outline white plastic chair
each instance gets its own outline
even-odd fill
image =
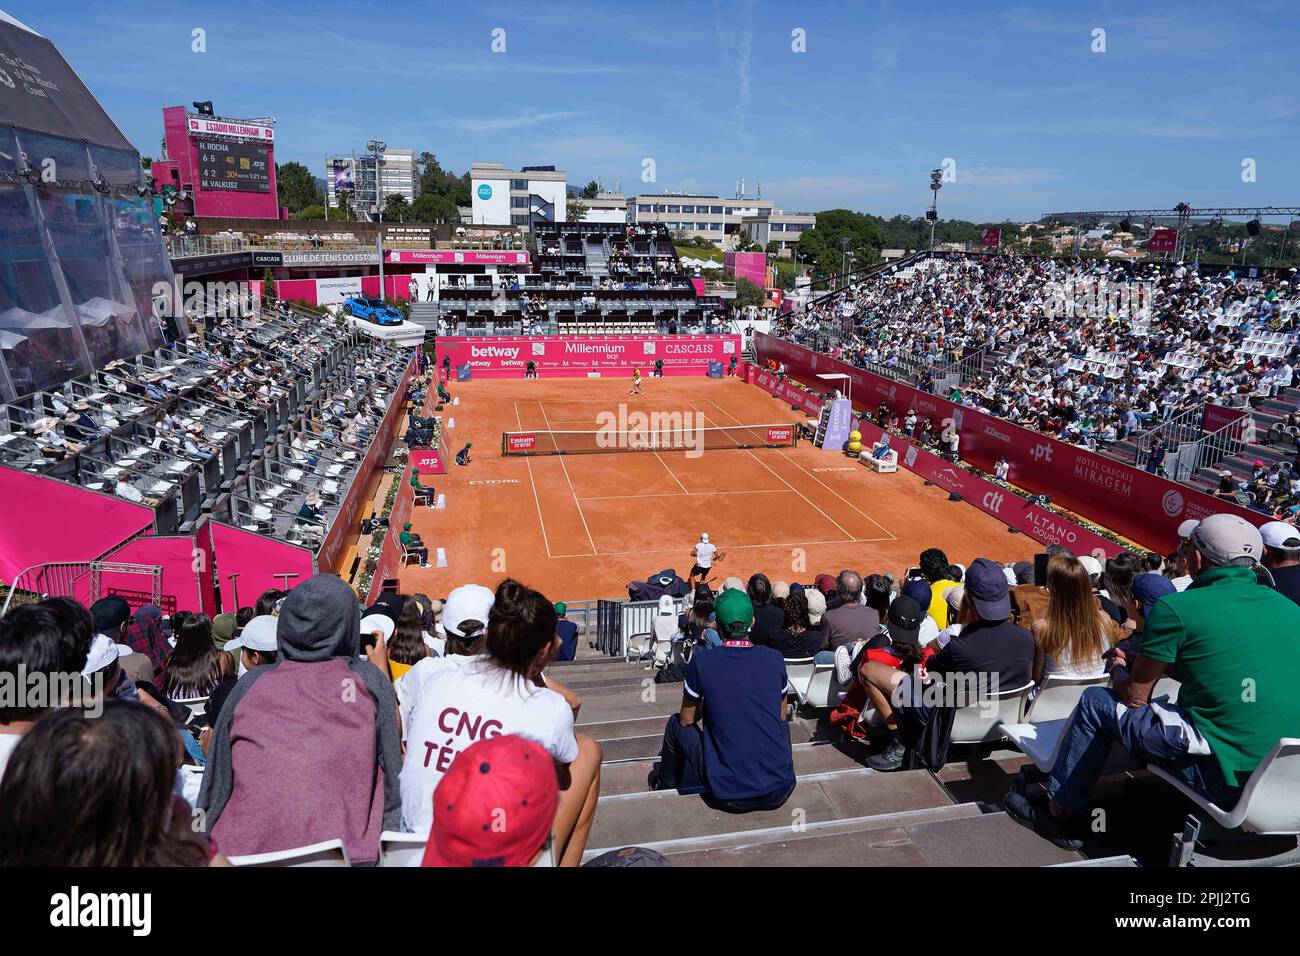
[[[647,632],[634,634],[629,637],[625,645],[625,662],[639,661],[652,651],[654,640],[653,634]]]
[[[805,658],[786,658],[785,663],[787,678],[786,694],[792,694],[802,703],[806,696],[808,688],[815,672],[814,659],[810,656]]]
[[[1039,723],[1067,718],[1071,715],[1083,693],[1089,686],[1106,686],[1111,679],[1107,673],[1095,677],[1085,678],[1069,678],[1050,674],[1039,691],[1027,705],[1023,715],[1023,723]]]
[[[834,708],[839,704],[848,690],[838,681],[833,663],[815,664],[806,688],[799,695],[799,705],[821,710]]]
[[[190,721],[194,721],[203,716],[206,711],[206,707],[209,697],[205,696],[196,698],[175,700],[175,702],[189,708],[190,714]]]
[[[232,866],[249,867],[346,867],[351,866],[343,843],[339,838],[305,846],[259,854],[228,857]]]
[[[1235,807],[1225,811],[1191,788],[1178,777],[1157,765],[1151,764],[1147,767],[1153,774],[1171,785],[1221,827],[1229,830],[1238,828],[1261,835],[1300,835],[1300,800],[1295,796],[1300,787],[1300,738],[1289,737],[1280,739],[1263,759],[1250,777]]]
[[[957,709],[954,718],[950,744],[959,745],[971,745],[1000,740],[1004,736],[1000,724],[1021,722],[1027,697],[1034,685],[1032,681],[1021,687],[1000,692]]]
[[[428,834],[419,834],[394,831],[383,831],[380,836],[380,866],[389,867],[398,867],[419,866],[423,858],[428,839]]]

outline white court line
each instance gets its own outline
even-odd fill
[[[872,523],[893,540],[897,540],[897,536],[890,532],[871,516],[864,512],[852,502],[845,498],[832,488],[819,479],[791,457],[785,455],[785,459],[846,504]],[[713,405],[739,425],[743,424],[711,398],[705,398]]]
[[[682,493],[689,495],[689,493],[678,477],[667,464],[663,461],[658,452],[654,452],[654,456],[665,469],[682,490]],[[662,495],[654,495],[654,497],[658,497]]]
[[[578,511],[588,537],[592,555],[596,554],[597,550],[594,545],[594,540],[589,529],[582,507],[575,490],[565,462],[564,456],[560,454],[560,462],[576,507]],[[535,402],[543,414],[544,419],[548,431],[553,431],[542,401]]]
[[[848,542],[856,541],[857,539],[819,507],[773,470],[751,450],[745,449],[751,457],[788,488],[800,497],[811,507],[819,513],[844,534]],[[692,404],[696,411],[703,415],[702,410]]]
[[[597,496],[590,496],[582,498],[583,501],[592,501],[667,497],[699,497],[750,494],[788,494],[792,492],[785,488],[776,489],[749,490],[683,493],[647,493],[631,495]]]
[[[740,550],[753,550],[767,548],[804,547],[818,545],[842,545],[880,542],[894,540],[890,538],[869,538],[865,539],[835,539],[823,541],[801,541],[781,542],[747,545],[729,545],[724,549],[727,553]],[[640,549],[618,552],[602,552],[553,555],[554,559],[571,558],[584,558],[635,555],[662,553],[681,553],[688,546],[684,545],[673,548],[649,549]]]
[[[529,456],[524,456],[528,469],[530,480],[530,485],[532,489],[540,527],[549,559],[556,557],[551,552],[542,514],[535,482],[531,468]],[[514,404],[520,431],[524,431],[518,407],[517,400]]]

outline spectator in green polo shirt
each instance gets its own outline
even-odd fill
[[[406,521],[403,525],[403,529],[399,536],[399,542],[405,551],[417,555],[420,561],[421,568],[429,569],[428,556],[428,547],[424,545],[419,535],[411,532],[412,524]]]
[[[416,503],[430,504],[435,495],[434,489],[422,486],[419,476],[420,472],[418,468],[413,468],[409,480]]]
[[[1115,743],[1143,762],[1159,764],[1226,811],[1234,807],[1249,777],[1280,738],[1300,736],[1300,606],[1258,581],[1255,567],[1264,551],[1260,531],[1238,515],[1216,514],[1199,521],[1185,521],[1178,531],[1194,582],[1184,591],[1159,597],[1146,617],[1140,650],[1129,660],[1117,653],[1111,688],[1087,688],[1061,741],[1059,755],[1046,786],[1049,802],[1038,805],[1013,792],[1006,799],[1007,812],[1017,821],[1069,850],[1081,847],[1087,803]],[[1181,682],[1177,706],[1163,696],[1151,700],[1153,686],[1171,669]]]

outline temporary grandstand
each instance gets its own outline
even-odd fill
[[[473,286],[442,289],[436,315],[446,334],[471,336],[524,335],[677,334],[720,330],[728,310],[720,297],[703,295],[703,283],[688,276],[680,264],[667,228],[659,224],[626,226],[614,223],[538,223],[533,232],[532,269],[498,285],[488,276],[475,276]]]

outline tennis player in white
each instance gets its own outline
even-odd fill
[[[709,576],[717,549],[715,545],[710,543],[708,533],[701,533],[700,542],[695,545],[691,553],[694,563],[690,573],[689,586],[694,587],[695,579],[697,575],[701,583],[706,582]]]

